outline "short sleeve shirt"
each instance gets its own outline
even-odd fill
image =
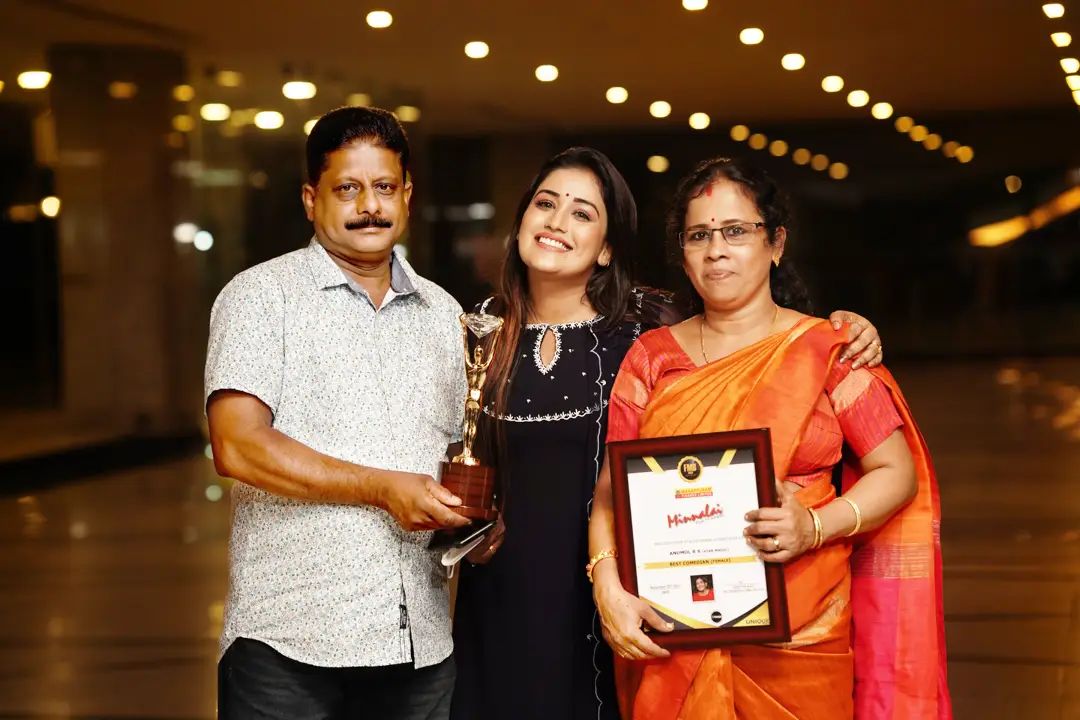
[[[255,266],[237,275],[221,292],[212,308],[205,378],[206,400],[217,390],[235,390],[255,396],[271,409],[276,430],[327,455],[362,466],[436,475],[449,443],[459,440],[466,386],[459,304],[441,288],[416,274],[401,256],[393,255],[390,298],[377,309],[363,289],[349,280],[316,239],[307,247]],[[405,532],[388,513],[375,507],[326,504],[284,498],[238,481],[233,487],[229,591],[221,643],[222,653],[238,636],[263,641],[294,660],[325,667],[378,666],[411,662],[421,668],[441,662],[452,652],[446,571],[427,547],[431,532]]]

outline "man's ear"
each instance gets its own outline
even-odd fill
[[[315,196],[317,191],[315,187],[307,183],[302,186],[302,202],[305,209],[306,216],[309,221],[314,221],[314,212]]]

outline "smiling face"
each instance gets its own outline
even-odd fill
[[[695,586],[696,590],[700,593],[704,593],[708,590],[708,586],[704,578],[700,577],[695,579]]]
[[[532,272],[569,279],[580,278],[586,283],[597,265],[607,265],[610,261],[610,249],[606,244],[607,214],[599,182],[590,171],[579,168],[561,168],[552,172],[542,180],[519,224],[517,239],[518,251],[523,262]]]
[[[755,236],[746,240],[740,239],[736,245],[729,243],[720,232],[713,232],[706,243],[694,246],[687,244],[683,251],[683,265],[689,279],[707,307],[728,310],[744,307],[762,294],[770,294],[769,279],[770,264],[782,256],[786,231],[782,227],[775,230],[772,243],[766,228],[758,228],[751,231]],[[740,183],[722,179],[708,186],[688,203],[683,230],[719,228],[739,223],[764,222],[761,214],[750,194]]]
[[[397,152],[363,141],[357,141],[329,153],[316,187],[306,183],[302,195],[307,217],[313,224],[317,238],[330,254],[346,261],[370,262],[385,259],[407,228],[409,199],[413,187],[404,180],[400,157]]]

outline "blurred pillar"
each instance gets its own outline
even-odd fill
[[[183,58],[175,52],[141,47],[55,45],[47,53],[53,76],[51,95],[57,147],[56,187],[61,200],[60,239],[62,366],[62,408],[67,421],[115,429],[117,435],[171,433],[195,428],[199,406],[198,369],[191,366],[190,344],[201,342],[189,313],[199,314],[199,326],[206,323],[198,309],[195,261],[181,253],[171,235],[180,188],[170,171],[180,152],[168,144],[171,117],[178,111],[170,91],[185,78]],[[118,89],[113,83],[132,83]]]

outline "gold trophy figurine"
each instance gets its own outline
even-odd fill
[[[465,358],[468,392],[465,402],[462,452],[447,462],[441,463],[441,484],[462,500],[462,505],[451,509],[459,514],[474,520],[491,521],[499,514],[494,507],[495,493],[495,474],[493,468],[482,464],[473,454],[472,449],[476,438],[477,425],[482,408],[482,392],[487,370],[493,358],[493,351],[503,326],[503,319],[493,315],[464,312],[460,317],[465,348]],[[470,334],[477,339],[470,349]]]

